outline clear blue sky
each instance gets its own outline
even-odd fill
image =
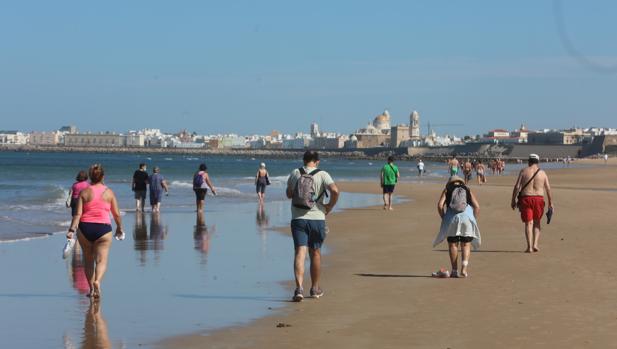
[[[21,1],[0,3],[0,129],[44,130],[75,123],[80,129],[122,131],[147,127],[175,131],[185,128],[202,133],[266,133],[274,129],[289,132],[308,129],[310,121],[318,121],[322,129],[350,133],[388,107],[395,123],[407,122],[411,110],[419,110],[422,122],[464,124],[458,127],[436,127],[441,132],[472,135],[493,128],[516,128],[523,121],[532,129],[578,125],[617,127],[617,23],[617,2],[611,1],[458,1],[99,1]]]

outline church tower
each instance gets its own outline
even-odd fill
[[[410,115],[410,126],[409,131],[411,140],[418,140],[421,138],[420,129],[419,114],[417,111],[413,111]]]

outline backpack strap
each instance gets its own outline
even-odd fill
[[[317,197],[315,201],[317,201],[323,196],[329,197],[329,196],[325,188],[324,189],[321,194]],[[322,170],[317,168],[309,173],[308,174],[308,175],[312,177],[318,173],[322,171]],[[307,174],[304,168],[299,168],[301,175]]]
[[[306,172],[303,167],[301,167],[298,169],[301,175],[305,175],[306,173]]]

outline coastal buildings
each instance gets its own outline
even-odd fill
[[[359,129],[350,136],[350,142],[348,145],[349,148],[363,148],[382,147],[390,145],[390,134],[391,130],[390,123],[390,114],[386,109],[382,114],[378,115],[364,128]]]
[[[588,143],[592,141],[593,135],[585,130],[578,128],[580,129],[572,129],[560,131],[558,130],[547,130],[531,133],[528,135],[528,143],[533,144],[554,144],[567,145]]]
[[[28,140],[28,135],[22,132],[13,130],[0,130],[0,144],[23,145],[27,144]]]
[[[410,119],[409,136],[410,140],[414,141],[418,141],[421,139],[420,124],[420,116],[418,112],[414,110],[410,115]]]
[[[519,129],[511,132],[505,129],[496,129],[488,131],[479,141],[483,143],[508,144],[525,143],[529,142],[528,141],[528,137],[529,133],[525,125],[523,123]]]
[[[409,126],[405,125],[391,126],[390,137],[390,148],[397,148],[403,144],[411,139],[411,131]]]
[[[85,147],[121,147],[126,145],[126,137],[120,134],[112,133],[100,133],[96,134],[84,133],[79,133],[75,134],[66,134],[64,137],[64,146]]]
[[[46,132],[34,132],[30,133],[28,144],[35,145],[41,145],[45,146],[56,145],[60,144],[60,143],[63,138],[63,134],[59,131]]]

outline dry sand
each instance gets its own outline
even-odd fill
[[[318,300],[307,299],[299,304],[291,303],[283,310],[245,326],[222,330],[206,336],[199,334],[178,337],[163,342],[162,347],[185,348],[294,348],[299,347],[334,348],[480,348],[615,347],[617,338],[617,271],[610,262],[617,243],[617,168],[614,164],[593,169],[572,169],[548,171],[553,187],[555,202],[555,220],[543,229],[539,254],[524,254],[523,226],[517,213],[509,209],[513,177],[490,177],[487,185],[472,185],[482,206],[479,221],[484,245],[470,257],[469,279],[436,279],[427,276],[441,266],[449,267],[445,243],[432,250],[431,243],[440,224],[435,206],[442,187],[436,184],[399,184],[396,194],[408,197],[413,201],[396,206],[394,212],[385,212],[379,207],[349,210],[329,217],[330,233],[327,240],[331,253],[323,258],[323,287],[326,295]],[[342,191],[380,193],[376,184],[341,183]],[[291,326],[278,329],[279,322]]]

